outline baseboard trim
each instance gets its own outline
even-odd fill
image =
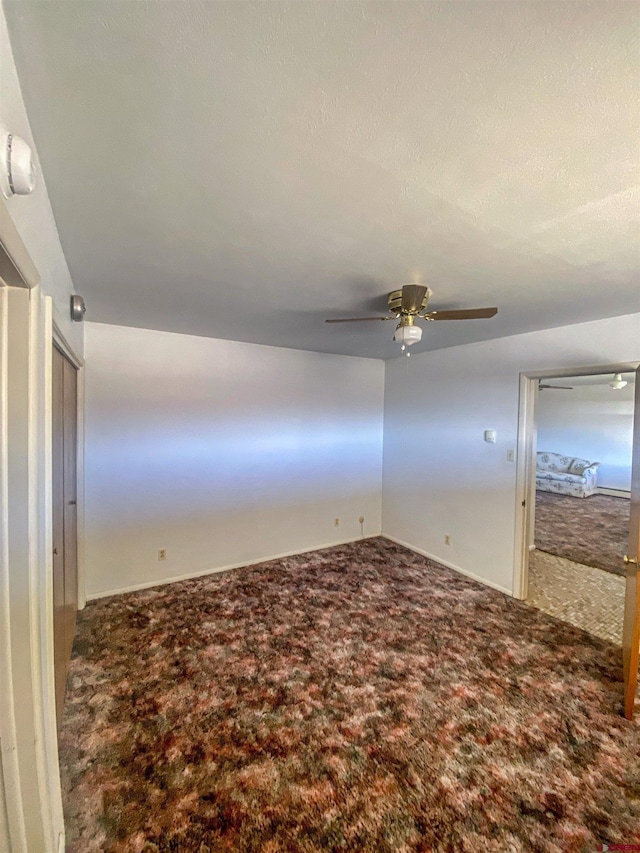
[[[378,537],[382,533],[374,533],[366,536],[347,539],[324,544],[316,545],[306,548],[258,558],[249,562],[245,561],[190,573],[186,573],[168,578],[151,581],[119,588],[112,590],[94,593],[88,593],[86,597],[87,601],[92,601],[112,596],[134,592],[205,576],[224,572],[239,568],[251,566],[270,561],[298,555],[337,546],[358,542],[366,539]]]
[[[382,536],[387,539],[433,561],[477,582],[501,592],[513,598],[513,591],[481,577],[435,555],[388,534],[383,533]]]
[[[630,499],[630,491],[625,490],[615,489],[604,487],[598,487],[596,493],[606,495],[625,498]]]

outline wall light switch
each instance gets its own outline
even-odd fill
[[[485,430],[484,434],[484,438],[485,442],[492,443],[496,442],[497,435],[496,430]]]
[[[506,453],[506,460],[509,462],[514,462],[515,460],[515,450],[513,449],[508,449]]]

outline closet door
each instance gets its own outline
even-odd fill
[[[64,483],[63,487],[64,497],[64,587],[66,662],[70,661],[73,643],[78,605],[77,557],[77,370],[67,359],[63,357],[64,373],[63,379],[64,397],[64,456],[63,471]]]
[[[52,361],[52,513],[53,541],[53,592],[54,654],[57,718],[60,723],[64,701],[67,671],[74,637],[77,605],[77,373],[72,364],[54,346]]]
[[[54,632],[54,658],[57,718],[60,722],[64,698],[66,675],[65,610],[64,559],[64,423],[63,415],[64,404],[64,357],[54,346],[52,364],[52,409],[53,413],[52,432],[52,517],[53,539],[53,610]]]

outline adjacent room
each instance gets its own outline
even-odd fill
[[[626,569],[624,561],[628,540],[632,467],[635,373],[565,377],[540,381],[536,413],[537,443],[536,464],[536,493],[532,551],[529,560],[529,586],[527,601],[549,613],[617,644],[622,645]]]
[[[217,0],[0,0],[0,849],[9,853],[477,853],[579,853],[640,844],[640,729],[636,696],[640,645],[640,423],[639,8],[623,0],[465,0],[223,1]]]

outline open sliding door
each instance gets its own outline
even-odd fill
[[[625,606],[623,634],[623,662],[625,697],[625,715],[629,720],[633,717],[638,681],[638,671],[640,648],[640,584],[639,573],[640,547],[640,367],[636,371],[635,391],[633,451],[631,493],[630,524],[627,555],[625,560],[627,567]]]

